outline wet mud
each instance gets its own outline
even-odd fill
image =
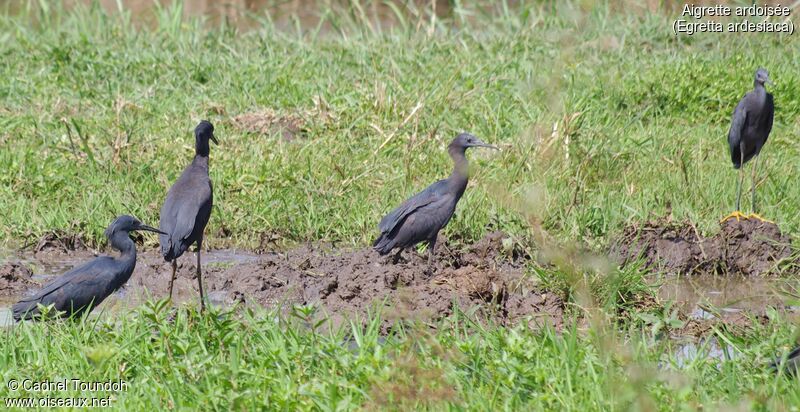
[[[621,237],[615,241],[611,249],[611,255],[616,257],[623,265],[641,261],[648,269],[666,273],[696,275],[702,274],[715,275],[765,276],[781,274],[787,271],[796,272],[796,258],[792,256],[791,241],[774,223],[753,219],[741,220],[732,219],[722,222],[719,233],[704,239],[691,223],[674,223],[662,220],[648,222],[642,225],[632,225],[625,229]]]
[[[263,246],[258,253],[233,250],[213,250],[202,253],[203,277],[207,302],[213,305],[257,305],[289,312],[293,305],[313,305],[319,308],[318,316],[328,316],[333,323],[367,318],[368,313],[382,312],[384,333],[398,320],[417,320],[430,325],[460,309],[482,319],[505,327],[524,323],[535,330],[546,325],[562,329],[566,305],[559,295],[542,289],[523,269],[530,259],[502,232],[493,232],[474,244],[459,249],[443,238],[437,249],[437,268],[432,274],[427,270],[427,256],[407,250],[396,264],[368,248],[346,250],[318,244],[305,245],[280,253]],[[657,292],[655,296],[646,295],[635,305],[637,313],[663,313],[679,320],[680,326],[669,329],[670,336],[703,338],[721,327],[739,334],[768,321],[767,312],[774,309],[794,316],[798,309],[788,305],[784,291],[796,291],[795,277],[768,276],[792,260],[789,239],[770,223],[734,220],[724,223],[719,234],[703,239],[691,225],[652,222],[627,230],[613,249],[624,263],[643,262],[655,272],[649,279]],[[57,275],[96,256],[93,250],[50,239],[22,255],[9,257],[0,266],[0,301],[9,302],[33,291]],[[130,310],[149,299],[166,298],[172,264],[164,262],[157,250],[140,251],[136,270],[126,286],[103,303],[100,310],[110,312]],[[197,301],[196,253],[190,252],[179,258],[174,300],[177,304]]]
[[[548,325],[560,329],[563,324],[564,302],[555,294],[540,289],[524,275],[524,265],[527,257],[509,245],[504,234],[495,232],[463,250],[451,248],[446,240],[437,245],[436,269],[431,273],[428,269],[427,257],[412,251],[405,251],[398,263],[392,263],[392,258],[380,256],[370,248],[348,250],[334,249],[320,245],[307,245],[284,252],[271,252],[260,254],[224,251],[214,251],[202,254],[203,281],[206,294],[213,304],[230,305],[238,303],[253,304],[289,311],[293,305],[315,305],[335,323],[366,318],[368,313],[383,312],[385,332],[397,320],[414,320],[431,323],[453,314],[456,308],[473,313],[479,318],[504,326],[526,322],[531,329]],[[127,286],[103,304],[112,307],[133,307],[149,298],[159,298],[167,296],[171,267],[155,250],[139,252],[136,269]],[[187,253],[179,259],[175,290],[175,301],[180,302],[199,300],[196,272],[196,253]],[[65,253],[59,248],[36,253],[35,258],[55,275],[69,268],[58,267],[54,262],[69,260],[66,265],[82,263],[95,255],[87,250]],[[21,289],[30,289],[31,285],[19,284]],[[53,277],[44,276],[42,283]]]
[[[10,261],[0,265],[0,296],[10,296],[20,294],[31,288],[40,286],[33,278],[33,271],[26,264],[19,262]]]
[[[512,252],[507,253],[503,247],[504,234],[493,233],[463,251],[451,249],[443,242],[437,249],[437,266],[432,274],[427,269],[427,258],[413,251],[406,251],[398,263],[392,263],[391,258],[380,256],[369,248],[352,250],[335,250],[322,246],[308,245],[282,253],[267,253],[242,263],[229,266],[205,265],[204,282],[209,291],[216,292],[219,299],[228,302],[258,303],[263,306],[287,309],[294,305],[316,305],[335,322],[364,317],[381,309],[385,317],[384,328],[388,328],[395,320],[408,319],[432,322],[451,315],[457,307],[467,311],[477,308],[477,315],[502,325],[512,325],[531,315],[530,327],[538,327],[547,324],[560,329],[563,319],[563,302],[553,294],[528,285],[524,276],[524,259]],[[147,258],[134,284],[159,294],[166,293],[170,265]],[[185,257],[179,267],[178,290],[196,293],[195,260]]]

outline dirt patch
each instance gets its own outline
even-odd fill
[[[674,223],[662,220],[648,222],[643,225],[632,225],[625,229],[622,235],[611,248],[611,255],[617,257],[623,265],[641,260],[649,268],[668,273],[761,276],[779,273],[784,266],[794,260],[791,249],[791,241],[788,236],[784,235],[774,223],[751,219],[738,221],[732,218],[721,224],[720,231],[712,237],[702,238],[692,223]]]
[[[282,115],[271,109],[264,109],[257,111],[243,114],[236,116],[232,119],[233,125],[240,130],[250,133],[262,135],[270,135],[275,133],[279,133],[284,141],[292,141],[299,137],[304,137],[307,132],[305,126],[305,120],[298,114],[288,114]]]
[[[345,251],[312,245],[305,246],[283,253],[267,253],[255,256],[252,261],[231,265],[204,265],[204,285],[209,293],[226,302],[238,301],[288,309],[293,305],[318,305],[336,321],[359,318],[363,320],[368,312],[384,309],[384,332],[397,319],[415,319],[424,322],[432,322],[451,315],[457,307],[466,310],[475,309],[477,315],[502,325],[512,325],[531,317],[529,326],[537,327],[547,324],[560,328],[563,323],[564,303],[559,297],[527,283],[523,268],[524,260],[516,255],[506,236],[499,233],[493,233],[465,250],[450,249],[443,241],[437,249],[437,269],[433,275],[426,274],[427,258],[412,251],[404,253],[397,265],[368,248]],[[147,252],[140,259],[133,277],[129,283],[148,290],[154,297],[166,294],[171,267],[153,253]],[[196,300],[195,255],[191,254],[179,260],[179,275],[176,285],[178,294]]]
[[[33,279],[33,274],[32,270],[22,263],[16,262],[6,262],[0,266],[0,295],[8,296],[11,295],[19,295],[30,288],[40,286]]]

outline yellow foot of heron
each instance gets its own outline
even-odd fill
[[[734,218],[738,221],[742,220],[746,220],[750,217],[747,215],[743,214],[738,210],[731,213],[720,220],[720,224],[721,223],[727,222],[726,221]]]
[[[755,213],[752,213],[748,215],[747,214],[746,218],[751,219],[755,219],[760,220],[760,221],[774,224],[774,222],[766,219]]]

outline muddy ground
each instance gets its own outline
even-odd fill
[[[39,283],[33,280],[33,271],[26,265],[19,262],[7,262],[0,265],[0,295],[9,296],[19,295],[27,291],[28,289],[38,287]]]
[[[622,265],[640,261],[649,269],[666,273],[692,275],[755,276],[780,275],[787,272],[796,273],[796,257],[792,256],[791,239],[780,231],[774,223],[753,219],[741,220],[731,219],[721,223],[719,233],[704,239],[690,222],[674,223],[664,220],[651,221],[644,224],[629,226],[611,248],[611,254],[619,259]]]
[[[566,304],[558,295],[541,289],[531,277],[524,276],[524,266],[530,257],[523,254],[501,232],[495,232],[463,250],[450,247],[445,239],[437,246],[437,271],[428,273],[426,257],[407,250],[399,262],[380,256],[369,248],[344,250],[321,245],[306,245],[288,251],[259,254],[226,250],[203,252],[205,292],[212,303],[220,305],[252,304],[289,310],[294,305],[316,305],[336,323],[383,309],[385,333],[396,319],[411,319],[432,323],[453,313],[456,307],[475,313],[480,318],[508,326],[524,322],[534,329],[547,324],[559,329],[563,326]],[[732,220],[724,223],[719,234],[703,239],[692,225],[658,221],[627,228],[613,246],[611,252],[623,264],[642,262],[655,272],[681,274],[667,278],[656,297],[645,297],[634,305],[642,310],[660,310],[673,300],[682,326],[671,332],[676,335],[702,337],[719,327],[744,332],[756,323],[765,323],[767,308],[791,309],[782,304],[768,276],[793,267],[789,238],[768,222]],[[131,308],[150,298],[161,298],[167,295],[171,267],[155,250],[140,251],[136,269],[127,286],[103,304],[105,308]],[[63,243],[51,236],[36,245],[28,262],[43,267],[44,274],[55,275],[93,257],[96,253],[70,237]],[[25,264],[7,263],[0,266],[0,298],[12,299],[37,288],[52,277],[36,275]],[[188,252],[179,262],[175,291],[177,303],[197,300],[196,255]]]
[[[546,324],[561,329],[565,304],[557,295],[540,289],[524,276],[525,255],[504,245],[505,234],[494,232],[464,250],[451,249],[444,241],[437,246],[437,269],[431,274],[427,269],[427,258],[413,251],[404,252],[399,262],[393,264],[390,257],[382,257],[369,248],[353,250],[334,250],[325,246],[307,245],[282,253],[259,254],[210,252],[203,261],[205,291],[214,302],[224,304],[243,303],[288,309],[293,305],[317,305],[336,322],[359,316],[363,319],[368,312],[384,307],[385,330],[397,319],[411,319],[432,322],[452,314],[456,306],[466,310],[477,308],[476,315],[502,325],[512,325],[524,320],[532,327],[541,327]],[[154,250],[139,252],[136,269],[123,293],[131,299],[167,296],[171,266]],[[196,255],[188,252],[179,262],[175,289],[178,301],[197,299]],[[41,262],[64,262],[64,246],[52,242],[36,250],[35,259]],[[94,255],[89,249],[71,251],[67,255],[77,263],[90,259]],[[26,275],[21,275],[18,288],[8,293],[30,288]]]

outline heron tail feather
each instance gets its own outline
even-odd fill
[[[383,232],[373,243],[373,249],[381,255],[385,255],[389,253],[393,249],[394,245],[392,240]]]

